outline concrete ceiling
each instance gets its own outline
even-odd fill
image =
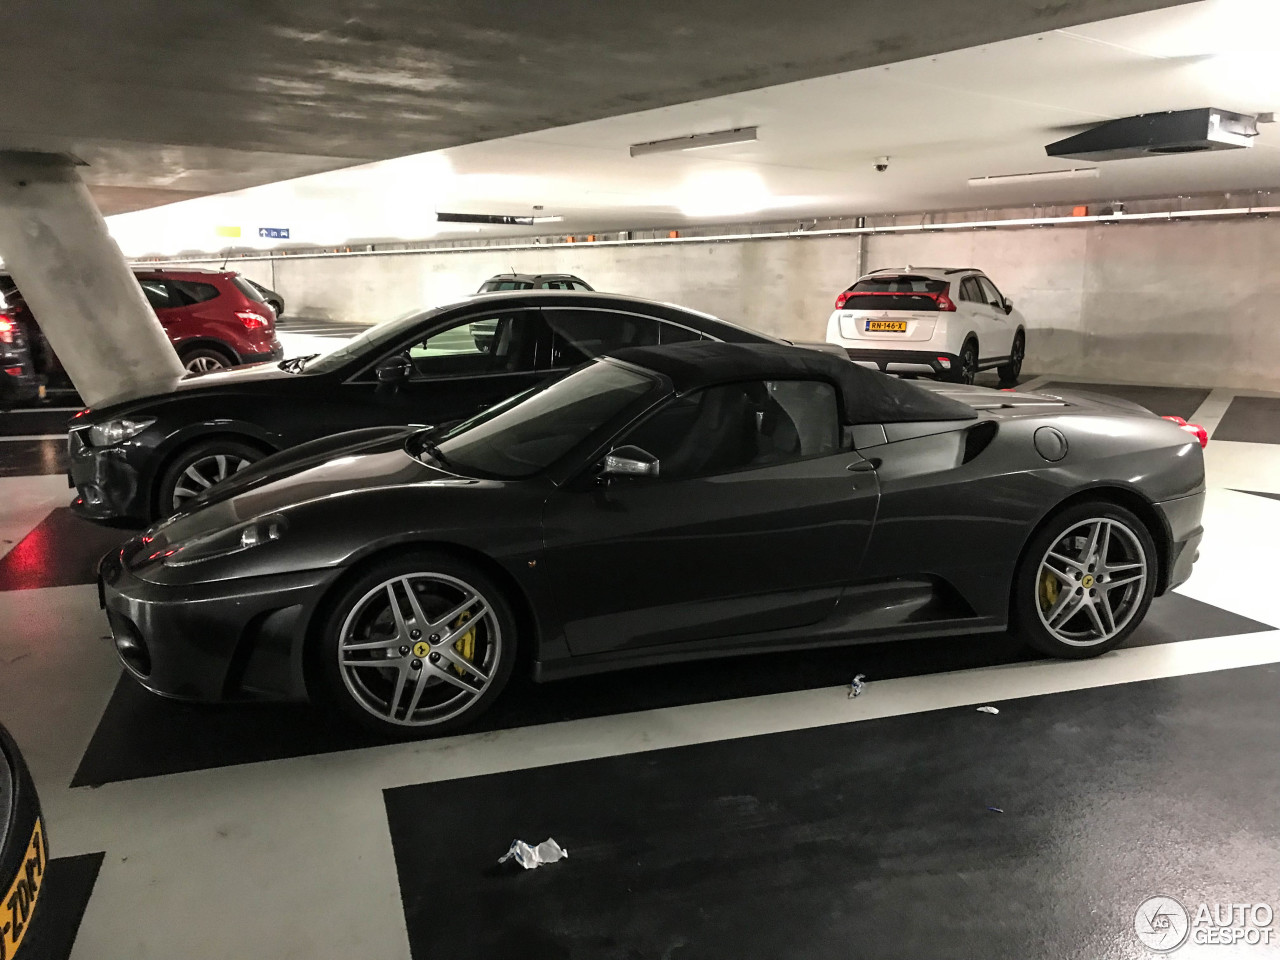
[[[0,14],[5,49],[0,61],[0,148],[69,151],[90,163],[84,175],[107,213],[251,186],[369,161],[504,137],[933,54],[1173,4],[1174,0],[701,0],[625,3],[555,0],[521,4],[478,0],[315,0],[303,4],[280,0],[8,0]]]
[[[1280,186],[1280,124],[1264,125],[1252,149],[1095,163],[1049,159],[1043,145],[1103,120],[1144,112],[1210,106],[1250,113],[1280,110],[1280,72],[1267,45],[1280,27],[1280,0],[1206,0],[911,60],[370,164],[112,219],[112,228],[127,253],[139,255],[221,250],[213,224],[243,224],[245,238],[255,237],[254,225],[290,226],[290,246],[473,236],[507,236],[910,211],[962,210],[1250,191]],[[629,144],[747,125],[759,125],[758,142],[631,158]],[[434,223],[435,210],[529,216],[535,203],[564,221],[532,228],[480,227]],[[1094,166],[1098,178],[969,186],[969,178]],[[1265,2],[1275,23],[1241,20]],[[888,172],[877,173],[872,164],[881,155],[891,156]],[[270,246],[250,238],[245,246]]]

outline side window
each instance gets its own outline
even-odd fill
[[[659,322],[660,342],[663,345],[675,343],[697,341],[703,339],[703,335],[699,332],[671,323]]]
[[[610,311],[596,310],[563,310],[549,309],[542,312],[553,333],[552,364],[553,368],[566,368],[624,347],[657,345],[659,341],[658,321],[652,318]]]
[[[977,278],[982,290],[983,296],[983,301],[989,304],[994,303],[998,305],[1003,304],[1003,297],[991,282],[985,277]]]
[[[171,296],[167,282],[159,279],[140,279],[139,281],[148,302],[153,309],[169,308],[177,305]]]
[[[578,291],[591,291],[591,288],[585,283],[581,281],[571,281],[570,285],[573,290]]]
[[[174,306],[185,306],[208,301],[216,298],[219,294],[218,288],[213,285],[204,283],[175,279],[168,282]]]
[[[527,372],[536,368],[540,324],[536,314],[526,311],[469,319],[436,333],[409,348],[408,355],[415,369],[415,379]]]
[[[634,444],[657,458],[660,463],[660,479],[679,480],[769,466],[836,453],[840,451],[840,434],[835,389],[831,384],[818,381],[753,381],[712,387],[677,398],[635,428],[619,445]]]
[[[966,277],[961,284],[961,299],[968,302],[979,303],[985,303],[981,290],[975,278],[971,277]]]

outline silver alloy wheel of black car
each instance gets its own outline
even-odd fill
[[[503,633],[493,606],[482,590],[460,578],[439,572],[416,571],[379,582],[356,601],[341,624],[336,653],[343,684],[355,704],[382,723],[412,728],[434,727],[465,713],[491,687],[503,654]]]
[[[1041,559],[1036,580],[1036,608],[1041,624],[1056,641],[1073,647],[1093,647],[1108,643],[1125,629],[1143,604],[1149,573],[1146,551],[1136,533],[1120,520],[1112,517],[1094,517],[1077,522],[1064,531],[1048,548]]]
[[[191,499],[210,487],[249,465],[251,461],[243,457],[232,454],[214,453],[195,460],[183,470],[174,487],[171,506],[175,511],[183,506],[187,500]]]

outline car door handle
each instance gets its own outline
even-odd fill
[[[877,458],[865,459],[849,464],[846,469],[850,472],[874,472],[880,465],[881,461]]]

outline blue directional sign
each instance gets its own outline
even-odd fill
[[[259,227],[258,234],[260,238],[281,239],[290,239],[290,232],[288,228]]]

